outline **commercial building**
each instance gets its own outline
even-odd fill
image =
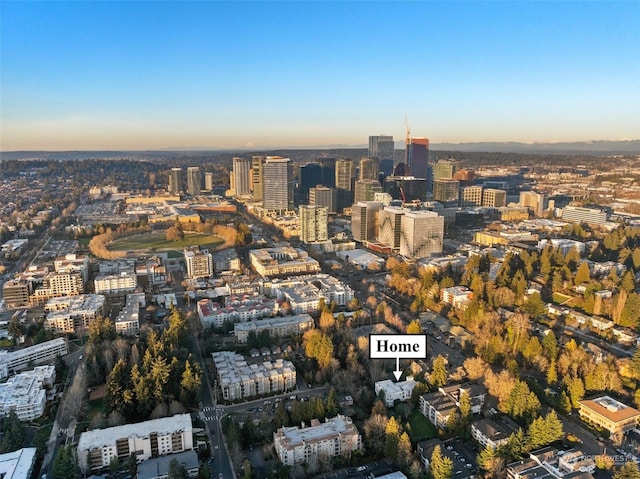
[[[389,193],[393,199],[400,200],[404,202],[408,202],[416,200],[421,201],[425,201],[427,194],[427,182],[426,178],[419,178],[412,176],[389,176],[384,179],[384,184],[383,188],[385,192]]]
[[[365,201],[373,201],[376,193],[380,193],[383,192],[382,186],[378,180],[366,179],[368,180],[360,180],[355,182],[355,186],[354,203]]]
[[[519,202],[520,206],[526,207],[532,210],[535,216],[542,216],[546,206],[546,198],[543,194],[530,191],[524,191],[520,193],[520,197]]]
[[[163,456],[193,449],[193,432],[190,414],[179,414],[174,416],[150,420],[144,422],[88,431],[82,433],[78,442],[77,451],[77,462],[84,474],[108,467],[114,458],[118,458],[121,462],[125,462],[131,454],[135,455],[136,462],[144,461],[153,457]]]
[[[595,208],[586,208],[574,206],[567,206],[562,209],[562,220],[564,221],[578,223],[586,223],[590,225],[597,226],[603,225],[607,222],[608,216],[607,212],[603,210]]]
[[[280,214],[293,209],[293,192],[294,182],[292,165],[289,159],[280,157],[266,157],[263,167],[263,205],[264,209]]]
[[[400,249],[402,233],[402,218],[407,210],[399,207],[387,206],[379,212],[379,230],[378,241],[382,244],[388,246],[394,251],[399,251]]]
[[[350,417],[339,415],[333,418],[327,419],[325,423],[321,423],[316,419],[312,420],[309,426],[282,427],[274,433],[274,447],[279,459],[284,465],[293,466],[305,463],[312,467],[316,466],[319,459],[340,456],[349,457],[353,452],[362,448],[362,438]]]
[[[362,242],[367,241],[372,241],[376,239],[378,234],[378,214],[382,207],[382,203],[371,201],[360,202],[352,206],[352,222],[351,220],[352,235],[354,240]]]
[[[483,190],[482,186],[473,185],[475,186],[469,186],[462,188],[460,206],[464,208],[471,207],[478,207],[482,206],[483,196]]]
[[[251,192],[251,159],[234,157],[233,160],[232,181],[231,189],[234,190],[236,196],[248,196]]]
[[[436,162],[433,168],[433,176],[434,180],[449,179],[454,179],[454,176],[457,171],[457,161],[452,159],[445,160],[440,160]]]
[[[29,305],[29,284],[25,281],[13,279],[3,284],[2,291],[2,295],[5,305],[10,308],[15,308]]]
[[[404,381],[394,382],[390,380],[377,381],[374,385],[374,389],[377,397],[382,390],[384,393],[385,405],[389,408],[394,406],[394,402],[397,400],[403,402],[409,400],[416,385],[415,379],[411,376]]]
[[[457,205],[459,197],[459,181],[451,179],[442,179],[433,181],[433,200],[443,203],[446,205]]]
[[[624,404],[606,395],[592,399],[579,401],[579,413],[582,420],[607,430],[610,434],[611,439],[616,443],[620,443],[626,433],[637,426],[640,421],[640,411]]]
[[[352,205],[353,201],[353,191],[355,175],[355,169],[353,160],[344,158],[336,160],[335,166],[335,186],[337,194],[337,208],[340,213],[345,208]]]
[[[425,210],[418,211],[407,211],[401,218],[400,254],[410,258],[421,258],[442,253],[444,234],[444,217],[434,212]]]
[[[200,167],[187,167],[187,191],[189,195],[193,196],[197,196],[201,194],[202,184],[201,172]]]
[[[320,266],[317,260],[310,257],[306,251],[286,245],[272,248],[251,250],[249,253],[250,263],[256,272],[264,277],[300,273],[311,273],[320,271]]]
[[[375,136],[369,136],[368,156],[372,158],[378,158],[379,162],[379,170],[386,176],[391,175],[394,167],[394,160],[395,144],[392,136],[382,135]]]
[[[30,371],[26,371],[10,378],[4,383],[0,384],[0,416],[6,416],[13,410],[20,421],[31,421],[36,419],[41,416],[44,412],[46,404],[46,393],[45,388],[51,388],[55,380],[55,366],[39,366]]]
[[[428,184],[430,183],[429,164],[429,140],[426,138],[414,138],[408,137],[406,142],[405,163],[407,166],[411,175],[418,178],[426,178]]]
[[[249,365],[244,357],[231,351],[220,351],[212,354],[218,382],[224,399],[230,401],[246,400],[251,398],[278,393],[294,389],[296,385],[296,371],[292,362],[281,359],[270,361],[266,361]]]
[[[378,179],[379,171],[379,161],[377,157],[364,157],[360,159],[359,166],[359,180],[362,181],[373,180],[379,183]]]
[[[171,169],[169,179],[169,183],[168,187],[169,193],[177,195],[183,190],[183,184],[182,169],[177,167]]]
[[[10,371],[20,371],[24,369],[31,363],[37,365],[52,361],[58,356],[65,355],[69,352],[65,338],[57,338],[52,340],[41,343],[25,348],[19,349],[14,351],[0,350],[0,378],[7,377]]]
[[[300,240],[304,243],[309,243],[321,241],[326,241],[328,238],[328,228],[327,224],[328,214],[328,208],[320,206],[301,205],[299,208],[299,234]]]
[[[50,299],[45,305],[45,310],[47,314],[44,325],[46,330],[56,333],[75,333],[87,330],[91,322],[105,313],[105,304],[106,300],[105,296],[96,294],[87,294],[74,296],[54,298]]]
[[[213,264],[213,271],[218,272],[230,271],[237,272],[241,272],[241,263],[236,250],[232,248],[227,249],[215,252],[212,256]]]
[[[309,329],[313,329],[314,325],[313,319],[310,315],[305,313],[292,316],[277,317],[262,319],[256,319],[234,325],[234,334],[237,342],[243,344],[247,342],[250,333],[253,332],[257,335],[266,330],[271,338],[282,338],[296,334],[302,334]]]
[[[190,249],[184,249],[184,255],[187,271],[187,276],[190,278],[207,278],[212,276],[214,271],[213,266],[213,257],[207,249],[201,249],[197,247]]]
[[[487,188],[483,190],[482,205],[488,207],[506,207],[506,191],[498,189],[491,188]]]
[[[329,214],[337,213],[336,204],[336,189],[319,185],[309,189],[309,205],[326,207]]]
[[[263,184],[263,172],[264,162],[267,157],[261,156],[253,156],[251,162],[251,188],[253,201],[258,202],[263,201],[263,193],[264,189]]]

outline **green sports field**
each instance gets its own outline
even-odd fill
[[[186,233],[184,239],[177,241],[168,241],[163,231],[162,233],[145,233],[117,239],[107,245],[108,249],[116,251],[140,251],[138,250],[161,252],[167,251],[172,258],[175,254],[182,255],[182,251],[184,247],[198,245],[212,250],[224,242],[222,239],[216,236],[198,233]]]

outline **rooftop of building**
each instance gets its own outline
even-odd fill
[[[579,401],[580,406],[588,409],[611,421],[616,422],[624,421],[634,417],[640,417],[640,411],[632,407],[626,405],[606,395],[592,399]]]
[[[327,419],[325,423],[321,423],[301,428],[297,426],[281,428],[276,434],[280,433],[286,440],[289,446],[294,447],[305,443],[316,442],[352,431],[358,433],[351,419],[345,416],[339,415],[333,418]]]
[[[78,444],[78,450],[87,450],[115,444],[116,439],[130,437],[148,437],[151,433],[166,434],[182,431],[191,431],[192,425],[190,414],[179,414],[174,416],[149,420],[144,422],[122,425],[104,429],[96,429],[84,432],[81,435]]]

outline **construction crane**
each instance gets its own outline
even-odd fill
[[[411,132],[407,114],[405,112],[404,119],[406,130],[406,143],[408,144],[410,140],[411,136]]]

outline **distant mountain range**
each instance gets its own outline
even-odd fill
[[[640,154],[640,140],[628,140],[618,141],[599,140],[586,142],[530,143],[508,142],[435,143],[430,143],[431,151],[468,152],[522,153],[535,154],[560,154],[569,155],[574,154],[598,156],[624,154]],[[253,146],[249,148],[242,147],[234,148],[192,147],[169,148],[156,150],[133,151],[129,150],[115,151],[14,151],[0,152],[0,160],[52,159],[56,160],[98,158],[113,158],[150,159],[163,157],[170,152],[174,155],[181,153],[192,153],[199,155],[208,151],[217,153],[250,152],[273,152],[291,150],[339,150],[366,149],[368,145],[329,145],[266,147]],[[404,150],[404,141],[398,141],[396,145],[396,150]]]

